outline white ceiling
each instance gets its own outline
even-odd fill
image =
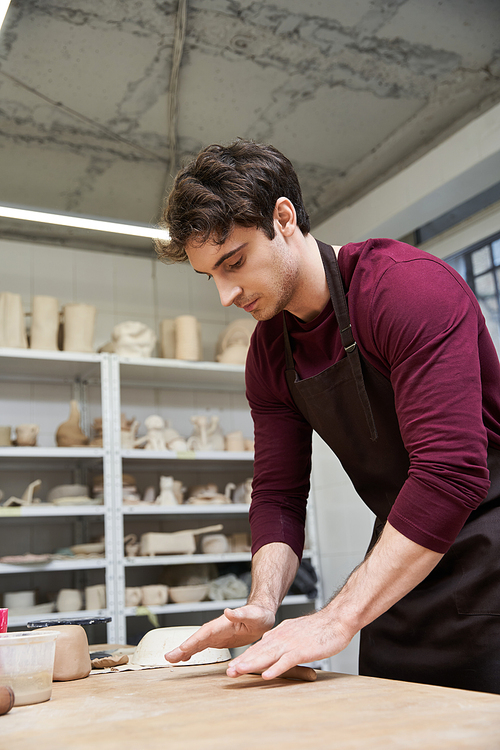
[[[318,224],[500,100],[500,0],[186,0],[186,24],[182,30],[182,0],[13,0],[0,35],[0,202],[143,223],[156,222],[163,197],[178,166],[210,142],[227,142],[239,136],[272,143],[282,150],[296,166],[313,224]],[[0,236],[40,239],[76,245],[107,244],[150,252],[148,240],[133,240],[0,220]]]

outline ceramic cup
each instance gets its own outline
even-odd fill
[[[56,608],[58,612],[79,611],[82,607],[82,593],[76,589],[61,589],[58,594],[56,602]]]

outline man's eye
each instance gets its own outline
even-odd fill
[[[239,261],[238,259],[234,264],[229,265],[229,269],[232,270],[237,268],[240,267],[242,262],[240,257]]]

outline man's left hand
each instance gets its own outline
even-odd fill
[[[332,619],[327,611],[323,610],[310,615],[284,621],[275,628],[265,633],[260,641],[251,646],[242,654],[230,662],[227,669],[227,676],[234,677],[250,673],[261,673],[264,679],[273,679],[297,665],[326,658],[343,650],[351,640]]]

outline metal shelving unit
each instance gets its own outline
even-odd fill
[[[162,523],[177,530],[184,519],[186,528],[192,528],[207,519],[226,522],[247,529],[248,506],[238,504],[161,506],[123,505],[122,500],[122,472],[138,470],[172,474],[176,472],[192,473],[196,476],[213,470],[224,476],[234,471],[240,476],[252,476],[253,453],[197,452],[182,453],[121,449],[120,423],[122,387],[237,393],[244,393],[244,367],[240,365],[225,365],[214,362],[186,362],[177,360],[120,358],[113,354],[77,354],[62,352],[38,352],[31,350],[0,349],[0,380],[14,380],[18,382],[70,383],[73,395],[81,405],[84,430],[89,428],[85,407],[87,386],[100,386],[103,432],[103,448],[13,447],[0,448],[0,466],[11,469],[67,468],[78,470],[98,467],[103,473],[105,505],[99,506],[58,506],[0,507],[0,524],[12,522],[35,523],[40,519],[83,525],[93,519],[103,522],[106,554],[104,558],[74,559],[54,559],[42,564],[24,565],[0,564],[0,574],[43,573],[49,575],[63,571],[81,571],[102,570],[106,579],[107,609],[97,612],[81,611],[64,615],[85,616],[111,616],[112,620],[107,626],[107,641],[113,643],[127,643],[127,621],[137,616],[135,607],[125,607],[126,573],[154,568],[205,563],[250,563],[250,552],[218,554],[168,555],[149,557],[124,557],[124,523]],[[218,602],[208,601],[150,607],[151,613],[163,616],[222,611],[225,607],[240,606],[245,602],[238,599]],[[313,502],[308,508],[308,535],[310,549],[303,553],[319,571]],[[305,606],[312,603],[306,596],[286,596],[282,606]],[[34,616],[12,617],[11,626],[24,626]],[[57,618],[59,613],[52,613],[43,619]],[[320,593],[315,606],[322,603]]]
[[[113,528],[112,498],[108,487],[104,505],[57,506],[41,505],[0,507],[0,524],[31,524],[35,532],[43,521],[63,523],[74,527],[75,543],[89,541],[83,538],[86,526],[92,519],[102,524],[106,543],[106,557],[55,559],[27,564],[0,563],[0,576],[22,576],[26,574],[43,575],[45,581],[50,582],[52,574],[67,572],[80,576],[87,571],[102,571],[106,585],[107,607],[98,614],[113,617],[107,628],[107,640],[114,642],[116,633],[115,592],[112,538],[114,533]],[[79,402],[82,422],[88,432],[87,392],[90,386],[100,387],[101,410],[104,416],[109,399],[109,355],[13,349],[1,348],[0,353],[0,382],[8,382],[49,385],[53,386],[70,385],[72,397]],[[109,472],[111,453],[108,422],[104,429],[104,448],[87,447],[67,448],[52,446],[17,447],[0,447],[0,465],[3,471],[18,472],[37,471],[70,472],[77,483],[86,471],[97,468],[105,477]],[[9,627],[24,627],[27,622],[38,618],[35,610],[35,614],[9,617]],[[77,613],[63,613],[78,617],[95,615],[94,611],[82,610]],[[59,613],[49,613],[44,619],[57,618]],[[27,549],[18,549],[18,554],[27,553]]]

